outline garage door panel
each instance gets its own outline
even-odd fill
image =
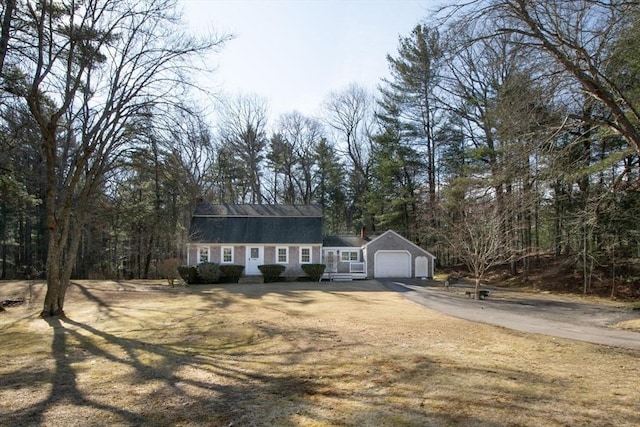
[[[411,277],[411,257],[409,253],[402,251],[378,251],[375,256],[374,276],[377,278],[388,277],[406,278]]]

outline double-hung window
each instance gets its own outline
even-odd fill
[[[221,250],[221,263],[225,263],[228,264],[233,263],[233,247],[222,247]]]
[[[312,248],[310,247],[301,247],[300,250],[300,254],[299,258],[300,260],[300,264],[307,264],[312,262]]]
[[[342,250],[340,256],[341,254],[341,261],[344,262],[358,262],[359,260],[359,253],[360,252],[356,251]]]
[[[209,247],[199,247],[198,252],[198,263],[202,263],[209,262],[210,260],[210,254]]]
[[[288,247],[276,247],[276,262],[280,264],[288,264],[288,258],[289,254]]]

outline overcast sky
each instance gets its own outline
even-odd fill
[[[233,94],[238,92],[256,94],[268,100],[272,120],[281,114],[296,110],[307,115],[318,114],[323,101],[330,92],[342,90],[353,81],[373,90],[383,77],[388,77],[387,54],[397,55],[398,36],[408,36],[436,4],[436,0],[184,0],[186,20],[194,31],[212,30],[221,33],[232,33],[236,35],[215,58],[218,69],[214,77],[215,83],[226,92]]]

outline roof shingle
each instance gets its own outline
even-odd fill
[[[319,206],[311,205],[298,206],[288,205],[221,205],[207,204],[198,206],[192,218],[190,228],[190,241],[198,243],[261,244],[322,244],[322,210]]]

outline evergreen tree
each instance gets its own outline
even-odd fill
[[[386,82],[395,96],[398,110],[397,116],[403,125],[402,133],[405,143],[409,143],[422,150],[425,170],[424,182],[428,196],[428,209],[435,209],[437,201],[437,192],[438,142],[436,135],[442,123],[443,111],[438,102],[438,87],[440,83],[444,54],[438,30],[419,24],[414,28],[409,37],[400,38],[397,57],[387,56],[392,77],[391,81]]]
[[[393,90],[381,90],[382,97],[379,102],[380,110],[377,115],[381,132],[373,137],[371,177],[371,181],[367,195],[368,210],[373,216],[373,231],[383,231],[392,229],[413,240],[417,238],[415,223],[418,215],[417,210],[417,199],[421,176],[425,164],[422,157],[414,145],[402,137],[407,126],[400,119],[401,112],[398,101],[399,97]]]
[[[317,164],[317,172],[315,178],[318,187],[315,193],[315,201],[320,204],[323,209],[325,234],[333,235],[342,234],[350,231],[346,219],[348,207],[347,194],[347,183],[345,179],[347,175],[345,166],[336,151],[336,148],[329,143],[326,139],[321,139],[315,149],[315,156]]]

